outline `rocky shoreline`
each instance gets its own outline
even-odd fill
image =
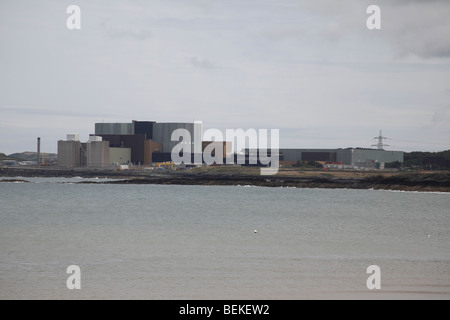
[[[298,177],[274,177],[252,176],[236,176],[206,175],[175,175],[170,177],[135,178],[117,181],[101,182],[111,184],[166,184],[189,185],[244,185],[270,187],[322,188],[370,189],[381,189],[411,191],[450,192],[450,175],[445,177],[427,176],[420,177],[408,175],[393,177],[387,177],[353,178],[349,179],[335,178],[311,177],[300,178]]]
[[[91,178],[96,177],[116,179],[121,180],[102,181],[98,182],[92,181],[84,181],[79,183],[125,184],[198,185],[244,185],[270,187],[322,188],[372,189],[439,192],[450,192],[450,172],[416,173],[377,174],[361,177],[356,174],[350,174],[346,177],[323,176],[323,172],[304,177],[284,175],[266,176],[255,174],[227,173],[182,172],[171,172],[163,173],[136,171],[86,170],[47,168],[0,168],[0,177],[76,177]],[[14,182],[16,179],[0,179],[0,182]],[[27,181],[19,178],[23,182]]]

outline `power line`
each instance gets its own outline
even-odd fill
[[[378,140],[378,143],[376,144],[371,145],[373,146],[377,146],[377,149],[380,150],[384,150],[384,147],[388,146],[390,146],[384,143],[383,142],[384,139],[388,139],[387,137],[383,137],[382,135],[382,131],[380,129],[379,133],[379,136],[377,137],[372,138]]]

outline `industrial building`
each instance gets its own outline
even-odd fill
[[[383,148],[388,145],[383,143],[383,139],[389,139],[382,135],[382,131],[380,129],[379,136],[373,138],[378,140],[377,144],[371,145],[377,147],[377,149],[365,148],[354,148],[322,149],[304,149],[282,148],[278,149],[280,165],[284,165],[295,164],[299,162],[308,162],[312,161],[330,165],[343,165],[358,168],[384,168],[384,164],[394,162],[398,162],[403,163],[404,159],[404,152],[400,151],[390,151]],[[259,149],[245,149],[244,153],[246,157],[246,161],[259,161]]]
[[[71,140],[67,139],[66,141],[60,140],[58,143],[57,151],[58,157],[57,161],[59,166],[68,167],[81,167],[81,145],[80,141]]]
[[[87,167],[105,167],[110,164],[109,159],[110,149],[109,151],[110,146],[108,141],[103,141],[101,137],[97,136],[90,136],[87,145]]]
[[[202,122],[195,122],[193,123],[155,123],[154,127],[153,136],[153,140],[156,142],[162,143],[163,147],[162,152],[170,153],[173,149],[180,141],[172,141],[172,134],[175,130],[180,129],[185,129],[189,133],[190,137],[182,137],[185,139],[189,139],[189,141],[183,140],[183,143],[189,143],[191,146],[191,153],[197,154],[202,152]]]
[[[389,151],[382,149],[352,148],[340,149],[297,149],[279,148],[280,163],[286,165],[301,162],[313,161],[333,164],[340,164],[364,168],[381,168],[385,163],[396,162],[394,161],[403,162],[404,160],[404,152],[400,151]],[[257,158],[257,151],[247,149],[245,152],[246,156],[250,158]]]
[[[202,153],[206,152],[212,156],[215,157],[216,155],[214,151],[215,150],[221,150],[223,159],[227,158],[231,156],[233,152],[232,147],[232,143],[228,141],[202,141]],[[223,163],[227,162],[224,160]]]
[[[110,134],[127,135],[131,135],[133,134],[132,127],[132,123],[95,123],[95,135]]]
[[[111,165],[129,164],[144,165],[151,165],[155,162],[164,162],[171,161],[171,153],[174,147],[182,141],[185,150],[190,150],[192,157],[192,163],[201,164],[202,147],[202,122],[184,123],[158,123],[154,121],[138,121],[134,120],[130,123],[95,123],[95,133],[90,135],[88,143],[80,143],[78,134],[67,134],[67,140],[58,140],[58,162],[60,166],[71,167],[87,166],[92,167],[103,167]],[[183,129],[183,133],[188,135],[182,137],[176,136],[172,142],[172,134],[178,129]]]
[[[153,121],[133,121],[129,123],[95,123],[95,133],[89,137],[89,142],[81,143],[77,134],[67,134],[67,141],[58,141],[58,165],[66,167],[102,167],[127,164],[150,166],[158,162],[172,162],[172,150],[182,142],[184,151],[190,151],[190,159],[184,159],[185,164],[203,165],[204,161],[203,153],[213,157],[218,150],[222,151],[223,163],[233,163],[262,166],[264,156],[272,158],[271,151],[261,153],[261,162],[258,149],[246,149],[239,154],[233,154],[231,142],[215,141],[202,141],[202,122],[184,123],[161,123]],[[277,158],[281,165],[286,165],[312,161],[330,165],[341,165],[364,168],[383,168],[385,163],[398,162],[402,163],[404,159],[404,153],[400,151],[390,151],[384,150],[382,141],[383,137],[380,130],[379,140],[377,149],[358,148],[318,149],[295,149],[283,148],[277,150],[277,154],[273,154],[273,159]],[[178,134],[177,129],[183,129]],[[216,163],[221,163],[218,158]]]
[[[171,161],[171,153],[173,149],[180,141],[172,141],[172,133],[178,129],[184,129],[189,133],[189,137],[183,137],[183,143],[190,144],[191,153],[196,154],[201,154],[202,150],[202,122],[184,123],[161,123],[153,121],[138,121],[134,120],[130,123],[95,123],[95,136],[101,136],[105,141],[109,141],[111,147],[120,148],[131,148],[131,163],[146,165],[150,165],[154,162],[160,162]]]
[[[109,141],[102,141],[102,138],[97,136],[90,136],[88,143],[80,143],[78,135],[68,134],[66,140],[58,140],[58,165],[62,167],[80,167],[84,166],[93,167],[105,167],[110,164],[109,157],[110,154]]]
[[[106,141],[110,141],[110,146],[116,148],[131,148],[131,157],[130,162],[136,164],[150,165],[154,162],[170,161],[172,148],[180,142],[178,141],[172,141],[172,133],[177,129],[186,129],[190,136],[188,141],[182,141],[191,145],[191,153],[201,153],[202,149],[201,141],[202,133],[202,126],[201,122],[187,123],[159,123],[152,121],[139,121],[133,120],[132,123],[95,123],[95,135],[100,136]],[[154,153],[156,158],[153,160]]]
[[[109,164],[111,165],[115,165],[126,164],[131,163],[131,148],[118,148],[110,147],[109,150]]]
[[[143,164],[145,159],[144,158],[145,152],[144,154],[145,135],[143,134],[132,135],[110,134],[97,134],[96,132],[96,136],[100,136],[104,141],[109,141],[110,147],[117,148],[127,148],[131,150],[130,162],[138,164],[139,163]]]

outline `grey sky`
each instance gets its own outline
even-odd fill
[[[0,8],[0,152],[9,153],[35,149],[36,137],[41,136],[43,152],[56,152],[56,140],[65,138],[66,133],[80,133],[81,139],[86,141],[96,122],[129,122],[133,119],[176,122],[202,120],[204,129],[249,128],[280,128],[280,147],[308,148],[369,147],[380,130],[391,139],[389,149],[433,151],[450,149],[450,1],[387,1],[225,0],[73,1],[37,1],[1,0]],[[81,7],[81,30],[68,30],[66,9],[71,3]],[[368,30],[366,9],[372,3],[381,7],[381,30]]]

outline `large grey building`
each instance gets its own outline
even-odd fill
[[[95,134],[96,136],[105,135],[113,135],[111,134],[120,135],[130,135],[134,134],[133,131],[132,123],[95,123]]]
[[[95,135],[102,137],[103,140],[109,141],[110,147],[117,148],[131,148],[131,163],[152,164],[154,156],[156,161],[170,161],[172,152],[175,146],[182,146],[184,151],[190,151],[192,158],[199,160],[194,155],[201,155],[202,151],[202,122],[182,123],[169,122],[167,123],[160,123],[153,121],[138,121],[134,120],[129,123],[95,123]]]
[[[199,154],[202,153],[202,122],[195,122],[193,123],[155,123],[153,127],[153,141],[160,143],[162,143],[163,147],[162,152],[170,153],[175,146],[180,143],[180,140],[172,141],[172,135],[176,129],[185,129],[188,133],[190,137],[184,137],[183,140],[189,138],[189,142],[184,140],[182,141],[191,145],[191,153]]]
[[[388,163],[397,161],[402,163],[404,160],[404,152],[400,151],[391,151],[379,149],[353,148],[347,149],[339,149],[339,161],[351,165],[362,165],[366,163],[374,162],[383,163]]]
[[[134,120],[130,123],[95,123],[95,135],[104,137],[108,135],[132,135],[145,134],[145,140],[152,140],[155,142],[164,144],[162,152],[171,152],[174,146],[178,144],[180,140],[172,141],[172,133],[178,129],[185,129],[189,133],[190,143],[192,148],[191,153],[202,153],[202,122],[184,123],[177,123],[173,122],[165,123],[158,123],[154,121],[138,121]]]
[[[279,149],[280,155],[283,155],[283,161],[314,161],[337,162],[354,166],[359,165],[363,166],[364,164],[373,162],[384,163],[388,163],[397,161],[402,162],[404,161],[404,152],[400,151],[390,151],[377,149],[355,148],[348,148],[344,149]]]
[[[92,139],[98,137],[92,137],[92,135],[87,143],[87,167],[105,167],[109,165],[109,141],[103,141],[99,136],[99,139]]]
[[[64,167],[80,167],[81,163],[80,151],[81,145],[80,141],[74,140],[59,140],[57,146],[57,152],[58,156],[57,157],[58,165]]]

